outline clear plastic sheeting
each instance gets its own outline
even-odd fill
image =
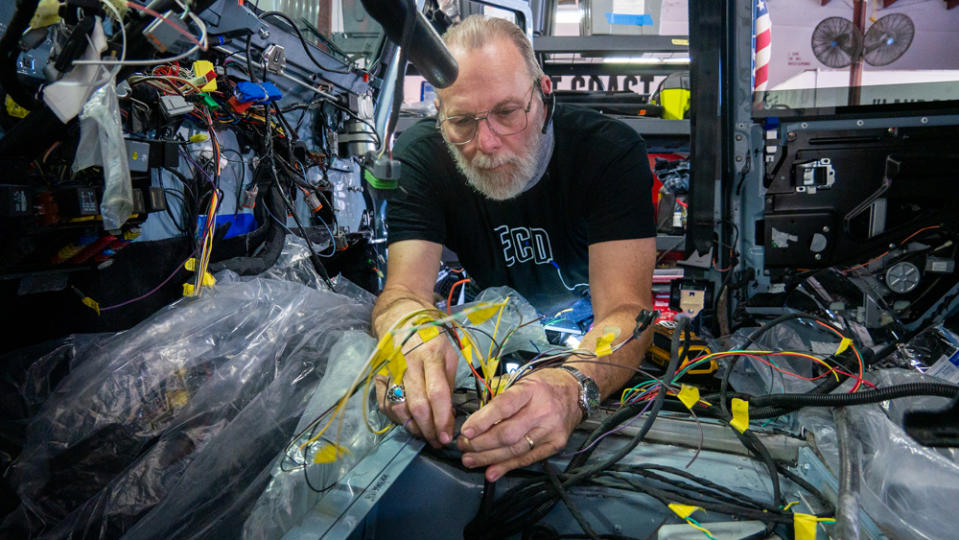
[[[13,537],[104,538],[240,537],[245,520],[271,479],[271,473],[316,391],[336,387],[338,379],[325,379],[328,364],[338,366],[329,373],[349,371],[349,364],[336,364],[357,347],[370,347],[367,333],[372,303],[360,289],[338,282],[348,296],[292,282],[260,277],[241,279],[226,271],[217,275],[218,285],[198,298],[181,299],[128,331],[96,340],[77,351],[69,372],[27,426],[23,451],[10,470],[22,506],[5,520],[2,531]],[[43,372],[56,358],[41,357],[34,363],[39,380],[27,381],[23,390],[43,392]],[[296,262],[293,252],[285,263]]]
[[[893,538],[941,539],[955,537],[954,517],[959,509],[959,457],[955,451],[923,447],[908,436],[900,426],[903,413],[908,410],[940,410],[950,402],[947,398],[923,397],[891,400],[880,405],[861,405],[847,408],[851,433],[861,450],[860,494],[859,499],[863,509],[887,535]],[[830,410],[825,408],[804,408],[799,414],[800,423],[813,433],[816,448],[835,475],[839,477],[839,455],[836,431]],[[899,369],[887,369],[870,374],[867,378],[880,387],[913,382],[930,382],[934,379],[915,372]],[[848,380],[835,393],[848,392],[852,383]]]
[[[125,141],[122,130],[119,107],[115,85],[112,81],[95,91],[83,108],[80,115],[81,125],[81,136],[76,155],[77,157],[73,167],[74,171],[82,170],[92,166],[102,166],[105,186],[100,206],[104,229],[109,230],[119,229],[129,218],[133,210],[133,194]]]
[[[509,297],[509,301],[503,311],[497,328],[497,316],[493,317],[476,327],[477,331],[471,332],[479,348],[479,353],[485,355],[489,353],[491,344],[491,337],[495,335],[497,344],[502,344],[504,355],[520,351],[538,353],[551,348],[542,324],[530,324],[520,327],[523,323],[528,323],[539,318],[537,311],[526,299],[513,289],[504,286],[485,289],[472,302],[454,307],[455,312],[482,303],[500,303]],[[471,372],[466,362],[461,359],[458,367],[455,385],[459,387],[467,386],[472,387]],[[517,328],[504,344],[503,339],[513,328]],[[496,353],[495,346],[492,350]]]
[[[771,350],[812,351],[816,354],[829,354],[836,351],[839,341],[813,322],[796,319],[775,326],[765,333],[755,342],[747,346],[751,350]],[[768,365],[749,357],[740,357],[730,378],[730,383],[735,390],[751,394],[760,394],[786,392],[795,393],[807,392],[815,386],[813,382],[786,376]],[[775,362],[783,369],[809,378],[812,373],[812,363],[806,359],[784,356],[776,358]],[[739,350],[756,328],[743,328],[735,332],[730,339],[729,350]]]
[[[374,338],[362,333],[357,333],[335,345],[330,356],[336,360],[314,392],[295,430],[298,434],[274,462],[269,483],[257,501],[243,528],[243,538],[259,539],[278,538],[300,523],[330,488],[373,448],[380,438],[367,428],[361,407],[370,407],[371,423],[382,424],[382,420],[376,420],[375,405],[360,391],[351,398],[344,413],[342,426],[337,421],[317,444],[307,444],[314,430],[306,430],[311,420],[318,417],[335,404],[363,366],[376,344]]]

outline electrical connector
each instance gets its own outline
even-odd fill
[[[193,104],[186,101],[184,97],[177,95],[167,95],[159,97],[159,101],[163,115],[167,118],[171,118],[184,115],[192,112],[194,108]]]
[[[173,25],[178,23],[176,14],[171,10],[163,14],[163,18],[157,18],[144,29],[142,33],[156,50],[162,53],[171,52],[183,47],[187,40],[177,30]],[[167,22],[168,18],[173,24]]]
[[[255,208],[258,191],[258,187],[254,184],[251,189],[244,191],[243,195],[243,199],[241,205],[244,208],[251,209]]]

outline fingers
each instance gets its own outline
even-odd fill
[[[415,337],[403,348],[411,351],[406,356],[407,368],[403,377],[403,383],[406,399],[400,403],[384,402],[387,382],[377,378],[377,394],[380,410],[396,423],[404,426],[412,433],[423,438],[432,446],[437,448],[452,441],[454,421],[451,395],[452,381],[455,373],[458,356],[449,343],[441,339],[435,339],[421,345],[418,341],[419,337]]]
[[[475,437],[484,437],[491,428],[505,419],[513,416],[524,407],[532,397],[532,393],[525,391],[525,387],[516,387],[499,395],[486,406],[471,415],[463,425],[461,432],[464,437],[471,440]]]
[[[454,421],[453,416],[451,394],[451,385],[447,378],[447,371],[444,364],[429,363],[424,365],[424,377],[426,394],[432,411],[432,419],[436,432],[436,437],[443,446],[452,441],[452,434]]]

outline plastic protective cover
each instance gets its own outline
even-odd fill
[[[307,271],[304,245],[293,238],[270,277],[240,278],[226,271],[217,275],[218,285],[197,298],[181,299],[126,332],[94,339],[76,350],[68,372],[27,426],[23,450],[9,471],[22,505],[4,521],[3,532],[13,536],[97,538],[239,537],[251,509],[269,483],[274,465],[289,441],[308,404],[343,386],[343,378],[357,357],[367,354],[373,340],[367,336],[373,297],[338,278],[337,287],[347,295],[320,289],[316,276],[307,276],[309,285],[275,278],[294,278]],[[43,399],[51,364],[62,363],[63,347],[36,361],[23,387],[24,401],[33,404]],[[358,459],[367,446],[357,444],[351,459]]]
[[[956,512],[959,498],[959,453],[955,450],[932,449],[921,446],[908,436],[901,427],[903,414],[908,410],[940,410],[949,404],[949,398],[915,397],[887,401],[881,404],[847,407],[851,435],[860,453],[859,503],[866,512],[890,538],[938,539],[955,537],[955,526],[952,519]],[[789,321],[771,329],[752,348],[761,348],[828,353],[835,351],[836,340],[812,325],[799,321]],[[755,394],[810,391],[812,383],[789,377],[783,377],[765,365],[744,357],[729,379],[735,390]],[[836,478],[840,476],[840,463],[836,429],[831,409],[807,407],[799,411],[798,422],[812,433],[816,448]],[[878,387],[914,382],[937,380],[912,370],[893,368],[871,372],[865,377]],[[809,362],[800,359],[784,364],[777,358],[782,368],[807,375]],[[746,329],[734,334],[732,342],[736,347],[754,330]],[[853,381],[847,379],[834,393],[845,393],[851,389]]]
[[[959,453],[954,449],[938,449],[923,447],[910,438],[901,427],[902,416],[906,410],[940,410],[949,404],[948,398],[918,397],[893,400],[876,405],[848,407],[851,431],[861,450],[860,505],[890,538],[942,539],[955,537],[954,517],[959,499]],[[835,427],[829,409],[807,408],[800,411],[799,422],[813,433],[816,447],[834,474],[839,475],[839,457]],[[893,368],[879,371],[867,377],[879,387],[912,382],[935,382],[933,378],[908,370]],[[847,382],[835,392],[848,391],[851,385]]]
[[[133,194],[125,141],[122,130],[118,100],[113,80],[93,93],[82,109],[80,116],[81,124],[81,136],[73,168],[74,172],[93,166],[102,166],[105,186],[100,206],[104,229],[109,230],[118,229],[127,221],[133,210]]]

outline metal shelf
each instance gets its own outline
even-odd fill
[[[624,36],[602,35],[600,36],[551,36],[535,37],[533,42],[535,52],[539,54],[560,53],[578,53],[584,56],[597,56],[639,54],[650,52],[668,53],[685,52],[689,50],[689,36],[666,36],[646,35],[636,36],[630,35]]]

